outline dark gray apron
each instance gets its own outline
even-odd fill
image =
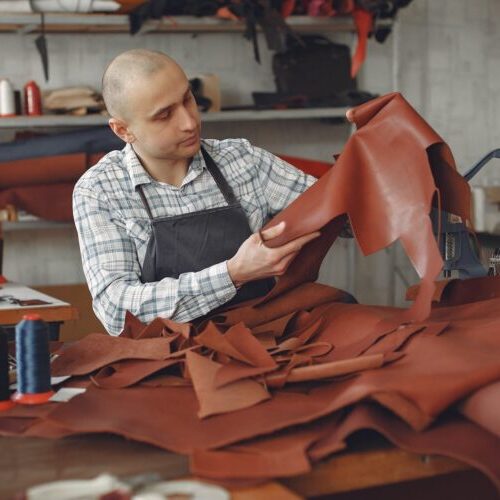
[[[141,185],[136,187],[151,221],[152,231],[146,252],[141,275],[142,282],[156,282],[166,277],[178,278],[181,273],[196,272],[226,260],[234,256],[240,246],[252,233],[245,213],[218,167],[208,153],[202,147],[201,149],[207,168],[227,202],[227,206],[203,210],[180,215],[154,218]],[[224,306],[237,303],[264,295],[271,289],[275,282],[272,278],[245,283],[237,292],[236,296]]]

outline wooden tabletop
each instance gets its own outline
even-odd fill
[[[123,477],[144,473],[158,473],[164,480],[185,477],[189,474],[187,457],[171,453],[158,448],[112,435],[86,435],[54,440],[35,438],[0,438],[0,498],[6,498],[32,485],[63,479],[92,478],[104,472]],[[267,483],[259,486],[232,491],[232,498],[242,500],[247,498],[258,499],[276,498],[286,500],[348,491],[430,477],[470,469],[466,465],[451,459],[435,456],[422,456],[405,452],[389,445],[383,440],[371,439],[369,443],[354,444],[354,450],[335,455],[314,467],[311,472],[300,476]]]
[[[0,325],[13,325],[21,321],[24,315],[36,313],[46,322],[62,322],[70,320],[78,319],[78,310],[68,303],[19,284],[10,282],[0,284]],[[10,302],[9,297],[21,300],[37,300],[43,302],[41,305],[22,305]]]

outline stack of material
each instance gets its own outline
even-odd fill
[[[374,429],[403,449],[424,453],[436,453],[458,458],[483,471],[500,488],[500,335],[500,278],[494,277],[434,284],[442,264],[428,214],[437,191],[443,208],[468,220],[469,187],[455,169],[450,150],[399,94],[390,94],[355,109],[357,129],[333,168],[268,225],[286,221],[287,233],[265,244],[274,246],[320,228],[323,235],[306,246],[268,295],[185,325],[160,318],[145,326],[130,314],[120,338],[95,333],[68,347],[54,363],[53,374],[69,374],[84,380],[88,390],[66,403],[47,405],[28,412],[18,407],[0,414],[0,433],[7,435],[58,437],[91,432],[111,432],[190,456],[192,473],[226,483],[290,476],[308,471],[313,463],[345,447],[347,436],[360,429]],[[363,252],[372,253],[400,239],[422,280],[413,293],[414,303],[407,309],[353,304],[346,293],[315,282],[322,259],[344,225],[346,213]],[[346,365],[349,370],[366,368],[356,375],[338,377]]]
[[[75,182],[89,167],[93,165],[107,152],[113,149],[121,149],[124,144],[107,126],[86,130],[33,138],[0,144],[0,210],[10,205],[19,210],[44,219],[56,221],[72,221],[71,197]]]
[[[113,0],[3,0],[0,3],[0,12],[22,13],[41,12],[112,12],[117,10],[121,7],[120,3]]]
[[[70,87],[49,91],[44,95],[43,104],[46,111],[50,112],[77,115],[83,115],[94,112],[104,112],[105,106],[101,95],[95,90],[89,87],[83,86],[81,87]]]

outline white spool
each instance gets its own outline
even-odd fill
[[[230,500],[230,495],[228,491],[219,486],[202,482],[197,480],[176,480],[172,481],[166,481],[153,484],[142,489],[132,497],[132,500],[162,500],[171,496],[187,497],[196,500]]]
[[[473,222],[475,231],[481,232],[486,230],[486,223],[485,219],[486,205],[486,195],[485,190],[481,187],[473,187],[472,190],[473,216]]]
[[[14,90],[9,80],[4,78],[5,79],[0,79],[0,116],[6,117],[7,116],[15,116],[15,105]]]

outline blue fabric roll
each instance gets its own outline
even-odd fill
[[[114,134],[109,127],[105,126],[88,129],[54,134],[26,139],[18,140],[6,143],[0,143],[0,162],[5,161],[11,161],[48,156],[69,154],[83,152],[89,154],[104,152],[108,152],[117,149],[122,149],[125,143]]]

